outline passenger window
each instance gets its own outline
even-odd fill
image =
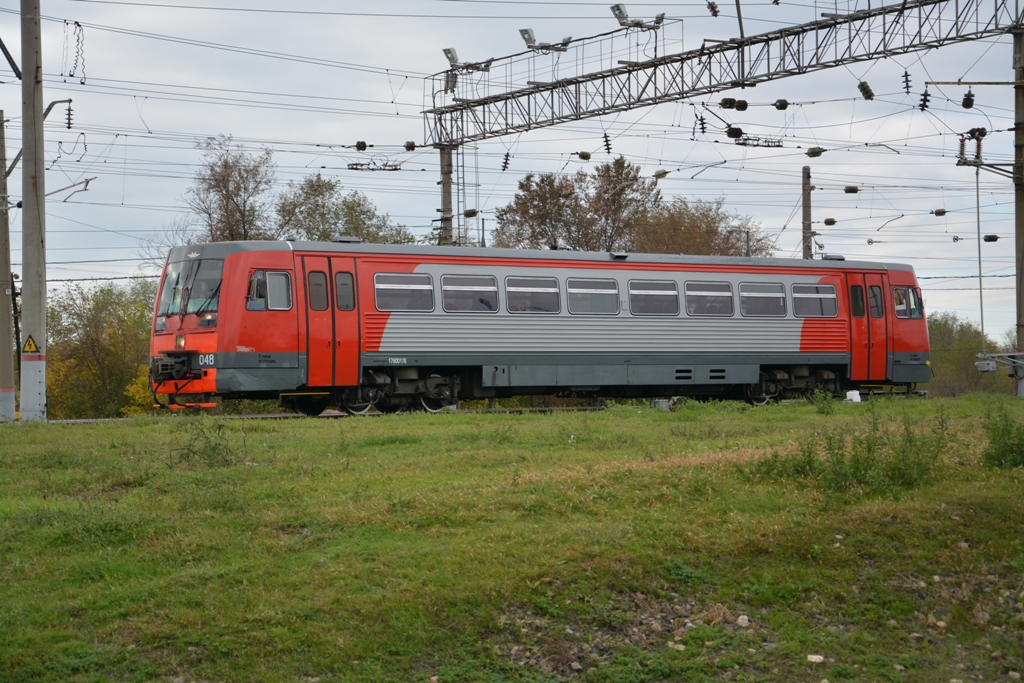
[[[376,306],[379,311],[386,312],[392,311],[399,312],[430,312],[434,310],[433,289],[431,276],[415,274],[387,274],[379,273],[374,276]]]
[[[507,277],[506,282],[506,305],[509,312],[514,313],[559,313],[560,307],[558,281],[554,278]]]
[[[335,274],[336,290],[336,298],[337,306],[339,311],[353,311],[355,307],[355,297],[353,275],[349,273],[340,272]]]
[[[701,316],[733,316],[734,308],[732,292],[732,285],[728,283],[688,282],[685,285],[686,310],[688,315]]]
[[[863,318],[865,315],[865,304],[863,287],[858,285],[853,285],[850,289],[851,312],[854,318]]]
[[[792,285],[794,315],[798,317],[837,317],[838,309],[835,289],[834,285]]]
[[[442,278],[442,299],[443,309],[448,312],[494,313],[498,312],[498,290],[496,278],[491,276],[477,276],[445,275]]]
[[[315,271],[309,273],[308,279],[309,287],[309,302],[311,310],[318,311],[328,311],[329,305],[326,273]]]
[[[246,305],[246,310],[253,311],[265,311],[267,307],[267,284],[265,274],[263,270],[257,270],[251,275]]]
[[[786,298],[784,284],[741,283],[739,287],[740,295],[741,312],[742,316],[759,317],[784,317],[786,313]]]
[[[568,278],[567,283],[567,299],[569,314],[613,315],[619,313],[619,303],[617,283],[615,280],[595,280]]]
[[[884,317],[884,306],[882,292],[881,288],[877,286],[869,286],[869,300],[870,314],[872,318],[880,318]]]
[[[628,285],[630,312],[634,315],[679,315],[679,301],[677,284],[673,281],[630,281]]]
[[[267,284],[267,308],[270,310],[290,310],[292,305],[290,282],[290,275],[285,272],[266,272]]]

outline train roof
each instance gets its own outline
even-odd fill
[[[206,258],[223,258],[233,253],[259,251],[293,251],[350,254],[374,254],[431,257],[456,257],[573,261],[601,263],[631,263],[745,266],[827,269],[889,270],[913,271],[913,267],[905,264],[864,261],[815,260],[751,257],[708,256],[677,254],[657,254],[622,252],[587,252],[581,251],[451,247],[443,247],[424,245],[401,245],[349,242],[261,241],[241,241],[201,244],[173,248],[168,257],[168,263],[202,255]]]

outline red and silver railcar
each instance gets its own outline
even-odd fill
[[[335,405],[359,413],[374,405],[386,412],[413,405],[437,410],[460,399],[548,393],[649,397],[677,395],[740,397],[756,402],[816,388],[835,394],[850,388],[907,387],[930,380],[928,335],[920,291],[911,266],[868,262],[395,246],[353,243],[237,242],[188,246],[172,250],[164,270],[154,318],[151,372],[153,390],[178,405],[180,396],[243,398],[278,398],[311,415]]]

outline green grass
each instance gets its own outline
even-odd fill
[[[971,397],[949,400],[876,401],[866,404],[747,405],[685,402],[673,413],[618,405],[600,413],[407,415],[343,420],[242,421],[178,416],[93,424],[0,426],[0,681],[416,681],[691,681],[893,681],[1006,680],[1009,671],[1024,671],[1024,472],[1010,456],[985,459],[991,433],[1012,454],[1024,405],[1010,399]]]

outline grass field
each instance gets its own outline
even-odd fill
[[[1012,680],[1024,665],[1024,468],[985,466],[988,416],[1001,409],[1024,422],[1024,403],[992,396],[952,400],[878,400],[865,404],[684,404],[672,413],[619,405],[599,413],[406,415],[342,420],[246,421],[188,417],[144,418],[97,424],[0,426],[0,681],[454,681],[891,681]],[[996,438],[1019,448],[1006,428]]]

